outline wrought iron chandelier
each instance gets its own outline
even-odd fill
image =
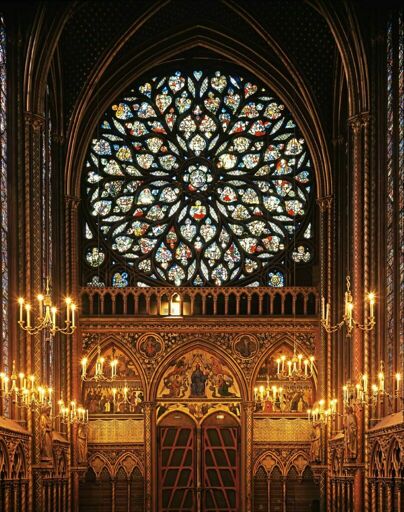
[[[59,408],[59,412],[58,416],[63,424],[77,424],[81,423],[83,424],[88,423],[88,409],[78,406],[76,400],[71,401],[67,406],[62,398],[58,402]]]
[[[27,375],[23,372],[17,372],[15,362],[13,360],[11,375],[0,371],[0,396],[2,400],[8,400],[14,405],[20,408],[30,408],[35,410],[43,406],[52,406],[53,389],[48,386],[38,384],[35,375]]]
[[[110,376],[107,376],[104,372],[104,366],[106,358],[101,355],[101,348],[98,344],[97,352],[98,356],[95,365],[95,371],[93,376],[89,376],[87,373],[88,361],[88,357],[83,357],[81,361],[81,377],[82,381],[110,382],[114,381],[116,379],[117,373],[118,360],[115,356],[115,349],[112,350],[113,358],[110,362],[110,366],[111,370]]]
[[[49,330],[52,335],[59,333],[70,335],[74,333],[76,329],[76,320],[75,316],[77,307],[70,297],[65,297],[66,313],[65,326],[61,327],[57,325],[57,318],[58,308],[52,303],[51,290],[48,277],[46,283],[45,292],[37,294],[38,306],[37,317],[35,323],[32,323],[32,317],[33,309],[30,303],[22,297],[18,298],[19,310],[19,318],[18,323],[21,328],[30,335],[35,335],[44,330]]]
[[[331,325],[330,316],[330,311],[331,307],[329,303],[325,304],[325,298],[322,296],[321,319],[321,323],[327,333],[333,333],[345,326],[346,328],[346,333],[347,337],[350,337],[354,328],[358,328],[364,331],[371,331],[374,327],[376,323],[374,312],[375,298],[374,292],[368,293],[365,298],[369,305],[369,320],[362,324],[355,320],[353,316],[354,303],[350,287],[350,276],[347,274],[346,281],[345,301],[344,314],[341,321],[334,325]]]
[[[277,365],[277,377],[281,380],[304,380],[311,379],[313,376],[315,371],[314,366],[315,357],[312,355],[305,358],[302,353],[297,354],[296,344],[295,342],[293,356],[289,358],[284,355],[280,356],[276,361]]]

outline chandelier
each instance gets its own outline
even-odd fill
[[[314,363],[315,359],[313,355],[305,359],[302,353],[298,354],[297,353],[295,344],[293,356],[289,358],[284,355],[280,356],[276,361],[277,365],[277,377],[281,380],[306,380],[312,378],[314,374]]]
[[[32,307],[23,297],[18,298],[19,310],[19,318],[18,323],[20,327],[30,335],[35,335],[44,329],[48,329],[52,335],[59,333],[69,335],[73,334],[76,329],[75,314],[76,310],[76,306],[70,297],[66,297],[65,301],[66,307],[66,315],[65,326],[61,327],[57,325],[56,320],[58,310],[52,303],[49,281],[47,277],[46,282],[45,292],[37,294],[38,306],[37,318],[34,325],[31,321]]]
[[[266,386],[262,385],[254,388],[254,400],[257,402],[269,401],[275,403],[277,400],[282,401],[283,392],[283,388],[279,386],[274,385],[270,386],[268,381]]]
[[[400,394],[401,374],[397,373],[393,376],[392,393],[388,393],[385,388],[385,379],[384,364],[382,360],[379,367],[379,371],[377,375],[377,381],[369,386],[369,380],[367,374],[363,374],[359,379],[359,381],[355,384],[348,382],[342,387],[344,406],[375,406],[378,400],[386,398],[390,400],[397,399],[404,400],[404,396]]]
[[[36,409],[43,406],[52,406],[53,389],[50,387],[42,385],[38,385],[35,375],[27,375],[22,372],[17,373],[15,363],[13,360],[12,371],[10,375],[0,371],[0,394],[2,399],[10,400],[13,405],[20,407]]]
[[[58,401],[59,408],[59,412],[58,416],[63,424],[71,424],[71,425],[80,423],[83,424],[88,423],[88,409],[78,406],[76,400],[71,401],[66,407],[63,398]]]
[[[327,422],[337,414],[337,399],[333,399],[329,401],[328,407],[325,407],[326,401],[322,399],[315,404],[314,404],[313,408],[307,411],[308,416],[308,420],[312,422],[313,424],[318,423],[326,424]]]
[[[101,355],[101,348],[98,344],[97,352],[98,356],[95,365],[95,371],[93,376],[87,376],[87,369],[88,361],[87,357],[82,358],[81,363],[81,377],[82,381],[110,382],[114,381],[116,379],[117,373],[118,360],[115,356],[115,348],[112,349],[113,359],[109,362],[111,370],[109,377],[104,372],[104,366],[106,358]]]
[[[333,333],[345,326],[347,337],[350,337],[354,328],[356,327],[364,331],[371,331],[374,327],[376,323],[374,312],[375,298],[375,294],[372,292],[368,293],[365,299],[369,304],[369,320],[363,324],[361,324],[354,319],[353,314],[354,305],[350,285],[350,276],[347,274],[346,281],[345,301],[344,314],[341,321],[335,325],[331,325],[330,318],[330,303],[325,304],[325,298],[322,296],[321,311],[321,323],[327,333]]]

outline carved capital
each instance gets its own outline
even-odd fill
[[[76,209],[77,209],[78,206],[81,200],[81,199],[74,196],[67,196],[66,194],[65,199],[65,204],[67,208]]]
[[[327,196],[320,198],[317,199],[317,203],[319,206],[320,210],[322,213],[330,209],[332,205],[333,200],[333,196],[329,195],[331,196]]]
[[[24,115],[24,119],[26,127],[27,127],[31,126],[34,131],[37,132],[41,130],[44,126],[45,124],[45,120],[44,116],[30,112],[25,112]]]

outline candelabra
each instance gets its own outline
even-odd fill
[[[308,416],[308,420],[314,423],[320,423],[325,424],[332,418],[337,414],[337,399],[333,399],[329,401],[329,404],[327,408],[325,406],[326,402],[323,398],[317,402],[319,403],[314,404],[313,408],[307,411]]]
[[[80,406],[77,406],[76,400],[71,401],[66,407],[63,399],[58,400],[59,409],[59,413],[57,417],[61,417],[61,422],[65,424],[76,424],[81,423],[83,424],[88,423],[88,410]]]
[[[277,377],[281,380],[306,380],[312,378],[314,374],[314,363],[315,359],[313,355],[308,358],[304,358],[302,354],[297,355],[295,349],[293,356],[289,358],[283,355],[276,359],[277,367]]]
[[[56,323],[57,308],[52,303],[49,281],[47,278],[45,292],[37,295],[38,305],[38,313],[35,325],[31,323],[32,306],[22,297],[18,298],[19,310],[19,318],[18,323],[20,327],[30,335],[35,335],[46,328],[53,334],[60,333],[68,335],[73,334],[76,329],[75,316],[76,310],[76,306],[70,297],[65,298],[66,310],[66,318],[64,327],[59,327]],[[25,321],[24,318],[24,310],[25,312]]]
[[[112,350],[113,359],[110,361],[111,373],[110,377],[104,374],[104,370],[105,358],[101,354],[101,348],[98,344],[97,352],[98,356],[95,365],[95,370],[93,376],[87,376],[87,370],[88,360],[85,356],[81,361],[81,377],[82,381],[110,382],[115,381],[117,374],[118,359],[115,358],[115,349]]]
[[[279,386],[274,385],[270,386],[268,381],[267,386],[262,385],[254,388],[254,400],[257,402],[269,401],[273,403],[278,399],[282,402],[283,392],[283,388]]]
[[[47,405],[51,406],[52,404],[53,388],[46,386],[37,384],[36,377],[33,375],[26,375],[22,372],[17,373],[15,365],[15,361],[13,361],[11,376],[2,371],[0,374],[0,388],[1,398],[9,400],[18,407],[37,409],[40,407]]]
[[[346,278],[345,305],[343,319],[335,325],[331,325],[330,318],[330,304],[325,302],[324,296],[322,299],[321,304],[321,323],[327,333],[333,333],[345,326],[347,337],[350,337],[354,328],[358,328],[364,331],[371,331],[376,324],[374,312],[375,298],[375,294],[371,292],[367,294],[366,299],[369,304],[369,320],[363,324],[361,324],[354,319],[353,314],[354,304],[352,294],[350,288],[350,277],[349,274]]]
[[[362,406],[366,405],[371,406],[375,406],[378,400],[383,400],[385,397],[391,400],[394,399],[398,399],[404,401],[404,397],[400,393],[401,373],[395,373],[393,380],[393,393],[388,393],[385,388],[385,374],[383,361],[381,361],[377,378],[377,383],[373,383],[369,388],[369,380],[367,374],[363,374],[359,379],[359,381],[355,384],[348,382],[343,387],[343,400],[345,406]]]

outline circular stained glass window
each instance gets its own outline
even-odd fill
[[[86,197],[85,260],[93,269],[107,264],[106,253],[110,265],[127,268],[132,280],[151,285],[262,285],[283,286],[283,274],[277,269],[287,261],[308,261],[311,257],[310,246],[299,243],[299,237],[303,240],[308,228],[307,217],[311,202],[313,183],[311,160],[306,144],[285,105],[269,91],[246,79],[218,71],[185,73],[178,71],[171,74],[156,77],[134,88],[113,105],[105,114],[89,150],[84,177],[84,192]]]

